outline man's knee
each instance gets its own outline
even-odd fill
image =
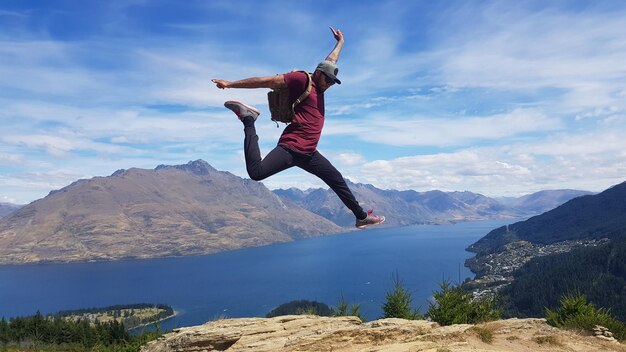
[[[251,175],[250,178],[255,181],[263,181],[261,180],[265,179],[265,177],[261,177],[257,175]]]
[[[248,168],[248,174],[251,179],[255,181],[260,181],[266,178],[266,177],[256,170],[249,170]]]

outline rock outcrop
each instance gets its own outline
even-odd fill
[[[423,320],[411,321],[400,319],[385,319],[364,323],[354,317],[281,316],[273,318],[247,318],[218,320],[199,326],[178,329],[143,347],[141,352],[220,351],[253,351],[257,352],[270,351],[332,351],[337,352],[386,351],[390,352],[409,351],[447,352],[492,351],[510,352],[533,351],[578,351],[582,352],[609,351],[626,352],[626,346],[617,342],[606,341],[558,329],[547,325],[544,319],[510,319],[475,325],[464,325],[440,326],[436,323]]]

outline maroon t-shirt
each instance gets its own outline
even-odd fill
[[[318,93],[316,85],[313,81],[310,96],[294,108],[295,116],[295,121],[287,126],[280,138],[277,144],[299,152],[309,154],[314,153],[320,138],[324,123],[324,97],[323,93]],[[284,74],[284,79],[290,91],[290,97],[292,103],[305,91],[307,84],[307,77],[305,73],[301,72],[291,72]]]

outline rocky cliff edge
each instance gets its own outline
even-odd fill
[[[546,324],[545,319],[508,319],[476,325],[462,325],[440,326],[436,323],[422,320],[385,319],[364,323],[354,317],[324,317],[299,315],[270,318],[247,318],[218,320],[199,326],[178,329],[143,347],[141,352],[206,351],[316,351],[348,351],[352,352],[377,351],[395,352],[406,351],[439,352],[499,351],[504,352],[539,351],[578,351],[582,352],[609,351],[626,352],[626,345],[555,328]]]

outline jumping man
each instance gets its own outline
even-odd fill
[[[283,132],[276,147],[262,159],[254,123],[261,112],[253,107],[237,101],[227,101],[224,105],[235,113],[244,124],[244,151],[247,171],[251,179],[259,181],[291,167],[297,166],[323,180],[338,196],[341,200],[355,215],[357,228],[380,224],[385,221],[385,217],[372,214],[372,210],[364,211],[349,188],[341,174],[317,149],[324,122],[324,92],[335,83],[339,84],[337,62],[344,43],[343,32],[330,28],[337,43],[325,60],[319,63],[312,76],[312,86],[309,96],[294,108],[296,122],[288,125]],[[291,72],[286,74],[263,77],[255,77],[234,81],[215,79],[211,80],[219,89],[232,88],[289,88],[291,102],[295,101],[307,88],[308,80],[307,74],[303,72]]]

